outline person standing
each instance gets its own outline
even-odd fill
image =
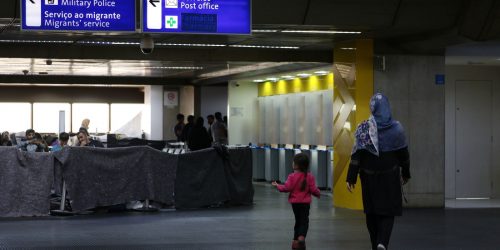
[[[210,138],[210,141],[213,142],[212,130],[212,126],[213,124],[215,119],[214,115],[208,115],[207,118],[207,122],[209,126],[208,129],[208,134]]]
[[[352,155],[347,177],[347,189],[351,192],[355,189],[358,173],[361,179],[364,210],[366,217],[366,222],[370,237],[373,250],[383,250],[388,249],[390,239],[394,223],[395,216],[401,216],[403,195],[402,188],[410,179],[410,162],[407,142],[402,125],[397,121],[393,121],[388,98],[382,94],[378,93],[371,98],[370,107],[372,115],[369,119],[358,126],[355,135],[356,140]]]
[[[274,186],[281,192],[285,192],[289,193],[289,202],[291,203],[295,218],[294,236],[292,244],[292,249],[305,249],[305,239],[306,239],[309,226],[309,219],[310,205],[312,201],[312,195],[320,199],[320,191],[316,185],[314,176],[309,171],[309,167],[310,163],[309,158],[305,153],[298,153],[293,160],[293,173],[289,175],[284,185],[280,185],[275,181],[271,184]]]
[[[177,123],[174,127],[174,133],[176,137],[178,142],[181,142],[182,140],[182,134],[185,124],[184,125],[185,117],[183,114],[178,114],[177,117]]]
[[[212,137],[215,144],[219,144],[226,145],[228,144],[227,132],[227,128],[224,123],[223,120],[222,114],[220,112],[216,112],[218,113],[215,113],[215,120],[213,124],[212,125]]]
[[[204,149],[209,148],[211,147],[211,143],[210,138],[205,127],[204,126],[204,119],[200,116],[196,121],[189,135],[188,140],[188,146],[191,151],[195,151]]]
[[[188,122],[187,123],[184,127],[181,136],[181,141],[187,143],[190,134],[195,122],[195,118],[193,115],[189,115],[187,119]]]

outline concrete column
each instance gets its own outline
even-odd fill
[[[163,99],[163,86],[146,86],[144,89],[145,98],[145,102],[143,114],[142,119],[142,126],[148,140],[163,140],[163,108],[164,104]]]

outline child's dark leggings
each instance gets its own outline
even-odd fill
[[[366,221],[371,240],[372,245],[372,249],[377,249],[378,244],[383,244],[388,250],[388,247],[393,227],[394,223],[394,216],[387,216],[372,214],[366,214]]]
[[[306,237],[307,235],[309,224],[309,218],[310,204],[302,203],[294,203],[296,204],[292,204],[293,211],[295,216],[294,238],[294,240],[297,240],[299,236],[303,236]]]

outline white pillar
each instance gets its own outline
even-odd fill
[[[144,89],[145,98],[145,102],[143,114],[142,119],[142,127],[146,135],[146,138],[150,140],[163,140],[163,86],[146,86]]]

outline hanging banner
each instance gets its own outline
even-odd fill
[[[95,32],[135,32],[136,28],[136,21],[135,0],[21,0],[22,18],[22,30],[47,31],[72,31]]]
[[[251,0],[143,0],[142,12],[143,14],[143,32],[162,33],[185,33],[218,34],[251,34],[251,28],[252,24],[251,17]]]

